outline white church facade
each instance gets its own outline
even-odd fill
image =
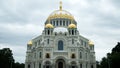
[[[45,23],[45,26],[43,31],[42,34],[28,42],[27,47],[26,57],[25,64],[25,68],[96,68],[96,63],[95,56],[94,45],[91,41],[84,37],[80,35],[78,30],[77,29],[77,23],[72,15],[67,11],[62,9],[62,5],[60,1],[60,5],[59,10],[55,10],[54,12],[50,14]]]

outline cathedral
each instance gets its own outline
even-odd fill
[[[67,11],[62,9],[62,2],[60,2],[60,5],[58,10],[56,10],[50,14],[45,23],[44,30],[43,29],[42,34],[28,42],[27,44],[27,48],[25,64],[25,68],[96,68],[96,64],[95,55],[94,46],[93,42],[86,38],[80,35],[79,31],[77,29],[77,23],[72,15],[72,14]]]

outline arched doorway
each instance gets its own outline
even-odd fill
[[[77,62],[73,61],[71,63],[71,68],[77,68],[76,63]]]
[[[44,67],[45,68],[51,68],[51,62],[50,61],[46,61]]]
[[[58,59],[56,62],[56,67],[54,68],[66,68],[65,61],[62,59]]]
[[[58,68],[63,68],[63,62],[58,62]]]

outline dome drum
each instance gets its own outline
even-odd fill
[[[45,25],[47,24],[51,24],[51,25],[55,27],[53,28],[60,27],[64,27],[68,28],[68,27],[72,22],[74,25],[73,24],[73,28],[77,28],[76,27],[77,24],[76,21],[72,21],[71,19],[59,18],[55,18],[57,19],[50,19],[50,22],[48,19],[45,24]],[[75,25],[75,27],[74,26]]]

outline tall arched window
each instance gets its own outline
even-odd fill
[[[82,59],[82,52],[80,52],[80,59]]]
[[[41,63],[39,63],[39,68],[41,68]]]
[[[61,40],[59,41],[58,42],[58,50],[63,50],[63,41]]]
[[[42,53],[40,51],[39,53],[39,58],[43,57],[42,56]]]
[[[30,68],[30,65],[28,65],[28,68]]]
[[[48,36],[50,34],[50,30],[48,30]]]
[[[50,54],[48,52],[46,55],[46,58],[50,58]]]
[[[92,66],[91,64],[91,68],[94,68],[93,64]]]
[[[80,65],[80,68],[82,68],[82,62]]]
[[[75,54],[73,53],[71,56],[72,59],[76,58]]]
[[[58,26],[58,21],[56,21],[56,26]]]
[[[47,39],[47,44],[49,44],[49,39]]]
[[[72,35],[74,35],[74,30],[72,30]]]
[[[74,39],[72,39],[72,44],[74,44]]]

